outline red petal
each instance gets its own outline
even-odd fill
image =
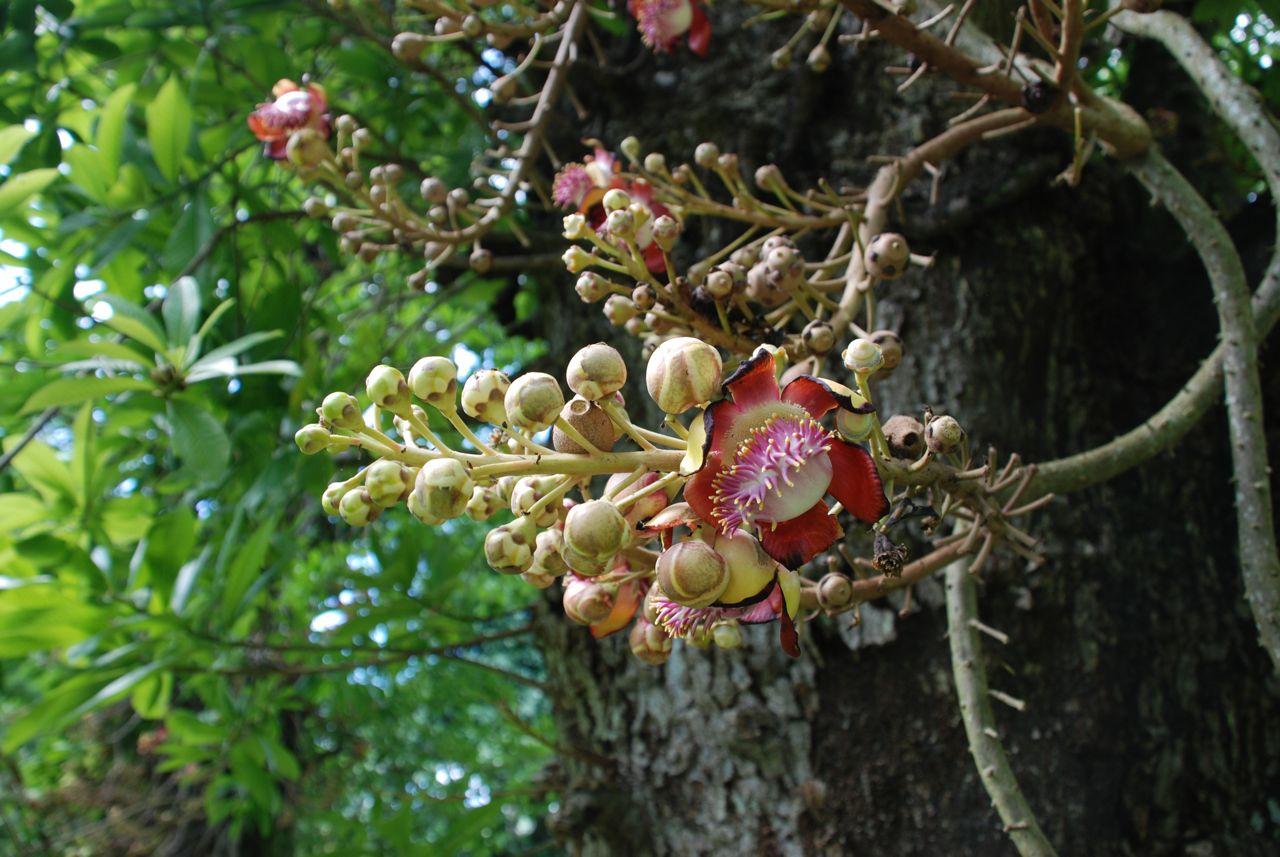
[[[282,160],[286,158],[287,154],[287,139],[280,138],[266,142],[264,149],[264,154],[268,157],[275,160]]]
[[[782,400],[788,403],[798,405],[808,411],[814,419],[818,419],[840,405],[840,400],[826,385],[812,376],[804,375],[790,382],[782,392]]]
[[[725,448],[724,442],[734,423],[747,409],[726,398],[711,404],[704,413],[703,417],[707,440],[703,457],[717,456],[721,457],[730,456],[734,450]]]
[[[701,519],[709,523],[717,523],[714,517],[714,503],[712,499],[714,492],[714,481],[722,470],[719,456],[712,454],[707,459],[701,469],[691,477],[684,489],[684,499]]]
[[[688,44],[691,51],[700,57],[707,57],[712,31],[710,23],[707,17],[700,7],[695,3],[693,7],[693,17],[688,36]]]
[[[758,349],[749,359],[745,361],[725,380],[724,386],[737,406],[747,408],[768,402],[781,400],[776,378],[774,357],[771,351],[763,347]]]
[[[836,518],[828,514],[828,506],[821,500],[808,511],[793,519],[778,523],[772,527],[765,525],[760,527],[762,546],[769,555],[789,569],[796,569],[829,547],[842,536],[843,530]]]
[[[661,248],[660,248],[656,241],[650,243],[643,251],[643,256],[648,270],[652,273],[658,274],[666,272],[666,265]]]
[[[836,499],[857,519],[866,523],[874,523],[889,512],[889,503],[883,492],[883,486],[873,459],[862,447],[839,439],[833,439],[831,448],[828,453],[833,466],[833,477],[828,492]]]
[[[621,586],[618,591],[613,609],[606,618],[590,626],[590,631],[593,637],[599,639],[616,632],[627,626],[636,612],[640,602],[640,596],[636,582],[632,581]]]
[[[800,650],[797,631],[794,622],[784,608],[779,617],[779,635],[781,647],[788,656],[797,659],[800,655]]]

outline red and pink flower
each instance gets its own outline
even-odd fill
[[[310,82],[303,88],[291,80],[281,79],[273,88],[274,101],[261,103],[248,117],[248,124],[254,135],[265,143],[264,151],[267,156],[277,160],[284,159],[289,138],[294,132],[306,128],[314,129],[327,139],[330,132],[327,100],[323,87]]]
[[[556,175],[552,190],[553,200],[561,207],[581,213],[598,233],[604,233],[607,214],[602,203],[607,190],[617,188],[627,193],[633,204],[638,203],[648,210],[650,217],[636,232],[635,242],[644,257],[647,268],[654,273],[665,272],[665,266],[661,250],[653,240],[652,223],[657,217],[671,214],[666,206],[654,200],[652,186],[642,179],[628,179],[617,174],[621,167],[612,153],[597,146],[594,155],[585,157],[584,162],[566,164]]]
[[[728,535],[741,529],[757,531],[765,551],[788,568],[796,568],[834,544],[844,533],[823,498],[833,496],[855,518],[870,525],[885,515],[890,509],[873,459],[862,447],[849,443],[821,424],[822,416],[840,407],[858,414],[870,412],[870,405],[857,406],[839,386],[812,376],[799,376],[780,391],[776,378],[774,356],[768,348],[760,348],[725,381],[726,397],[710,406],[704,416],[705,443],[701,465],[685,487],[684,498],[702,519],[714,523]]]
[[[691,51],[703,58],[708,54],[712,26],[697,0],[629,0],[628,9],[637,22],[644,43],[657,52],[665,53],[671,51],[682,36],[687,35],[687,43]]]

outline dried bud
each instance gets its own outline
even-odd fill
[[[715,167],[720,154],[718,146],[711,142],[703,142],[696,147],[694,158],[695,163],[702,167],[710,169]]]
[[[894,457],[908,459],[918,458],[924,451],[925,446],[924,435],[925,430],[923,424],[917,419],[908,415],[896,415],[885,422],[882,427],[890,452]]]
[[[607,319],[617,327],[625,324],[636,316],[637,310],[635,303],[629,298],[622,295],[611,295],[605,302],[603,310]]]
[[[322,403],[320,410],[320,415],[331,424],[338,428],[352,430],[363,429],[365,425],[359,406],[355,398],[346,392],[334,392],[326,396]]]
[[[468,517],[477,521],[485,521],[502,509],[506,507],[507,503],[499,492],[492,487],[476,486],[466,506],[465,511]]]
[[[669,414],[679,414],[711,400],[719,392],[723,368],[720,356],[713,346],[692,337],[678,337],[662,343],[649,359],[646,372],[646,383],[649,394],[663,411]]]
[[[428,356],[418,360],[411,369],[408,379],[409,387],[417,398],[443,411],[451,411],[456,410],[457,368],[450,360],[441,356]]]
[[[902,361],[903,352],[901,339],[896,333],[890,330],[879,330],[871,333],[870,340],[880,347],[883,357],[883,365],[879,371],[886,375],[898,367]]]
[[[578,350],[567,365],[566,380],[571,390],[586,400],[595,401],[610,396],[622,388],[627,378],[627,366],[620,353],[612,347],[603,343],[596,343]]]
[[[580,433],[599,450],[607,452],[620,440],[621,431],[611,418],[597,405],[580,397],[574,397],[565,405],[560,414],[561,418]],[[553,447],[559,452],[571,454],[584,454],[588,451],[567,434],[558,425],[553,427],[552,434]]]
[[[819,603],[823,608],[832,609],[843,608],[849,604],[853,596],[853,589],[851,579],[843,574],[833,572],[826,575],[818,582],[818,595]]]
[[[614,556],[629,543],[632,530],[625,518],[613,503],[603,500],[592,500],[574,506],[568,511],[564,526],[564,540],[567,547],[589,559],[603,560]]]
[[[718,648],[729,650],[741,648],[744,643],[744,636],[738,620],[729,619],[716,622],[711,629],[712,640]]]
[[[374,504],[383,509],[396,505],[413,484],[411,472],[397,461],[386,459],[380,459],[369,466],[366,471],[364,486]]]
[[[927,448],[936,454],[945,454],[957,450],[965,437],[963,429],[956,419],[947,415],[933,417],[925,427],[924,435]]]
[[[295,442],[302,453],[306,455],[313,455],[327,449],[332,437],[331,433],[325,428],[317,423],[304,426],[295,433]]]
[[[662,552],[657,559],[656,578],[663,591],[671,600],[683,605],[696,608],[706,607],[718,600],[729,584],[730,576],[726,560],[709,545],[697,538],[680,542]]]
[[[874,540],[873,568],[879,573],[892,578],[900,576],[908,553],[906,546],[894,545],[885,533],[877,533]]]
[[[613,610],[615,599],[609,588],[585,579],[574,576],[565,579],[562,603],[566,616],[579,624],[588,625],[605,620]]]
[[[882,233],[872,238],[867,247],[864,256],[864,266],[871,275],[880,279],[896,279],[906,272],[910,256],[909,245],[904,237],[895,233]]]
[[[869,339],[858,338],[851,341],[842,354],[843,363],[849,370],[861,375],[871,375],[883,365],[884,357],[879,347]]]
[[[369,524],[379,516],[381,509],[372,501],[368,492],[363,489],[353,489],[343,495],[338,505],[338,511],[343,520],[351,526],[360,527]]]
[[[1048,81],[1037,80],[1026,85],[1022,91],[1022,106],[1029,112],[1033,114],[1041,114],[1050,110],[1058,100],[1061,90]]]
[[[829,323],[819,320],[813,320],[806,325],[801,334],[802,340],[809,353],[817,355],[825,355],[835,346],[835,332]]]
[[[508,421],[516,427],[526,429],[535,433],[543,430],[552,425],[565,403],[562,390],[554,377],[546,373],[534,372],[520,376],[511,383],[503,399]]]
[[[511,383],[506,375],[495,370],[487,369],[472,374],[464,384],[461,399],[462,408],[468,416],[496,425],[503,424],[507,420],[504,399]]]
[[[394,413],[399,413],[407,409],[410,403],[410,391],[403,375],[398,369],[385,365],[379,365],[372,370],[366,380],[366,392],[373,403]]]
[[[486,535],[484,546],[486,560],[493,569],[505,574],[518,574],[529,569],[532,563],[534,544],[537,530],[532,521],[527,518],[517,518],[515,521],[495,528]]]
[[[629,633],[629,646],[634,656],[643,663],[650,665],[661,665],[669,659],[672,648],[672,640],[660,627],[642,618],[635,622]]]

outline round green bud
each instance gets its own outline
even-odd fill
[[[507,390],[504,399],[504,405],[508,421],[514,426],[537,433],[552,425],[565,403],[562,390],[554,377],[546,373],[532,372],[516,378]]]
[[[410,403],[409,389],[402,373],[396,368],[385,365],[379,365],[372,370],[366,380],[366,392],[373,403],[394,413],[405,411]]]
[[[603,343],[595,343],[579,350],[570,360],[566,370],[566,382],[572,391],[588,401],[596,401],[612,395],[623,387],[627,378],[627,366],[622,356],[615,348]]]
[[[446,412],[456,409],[457,377],[457,367],[447,358],[440,356],[428,356],[417,361],[410,371],[408,381],[410,389],[418,399]]]
[[[330,432],[319,424],[309,424],[299,429],[295,434],[295,442],[302,453],[306,455],[314,455],[328,448],[332,436]]]
[[[699,608],[710,606],[723,594],[729,583],[730,575],[726,559],[709,545],[699,539],[690,539],[678,543],[660,553],[656,566],[657,580],[663,591],[671,600],[688,607]]]
[[[606,500],[592,500],[572,507],[566,516],[564,528],[564,541],[569,548],[590,559],[603,560],[613,557],[629,543],[632,531],[626,519],[614,504]]]
[[[331,424],[339,428],[351,430],[363,429],[365,425],[357,400],[349,394],[344,392],[334,392],[326,396],[322,403],[320,410],[320,415]]]
[[[403,465],[396,461],[380,458],[366,469],[365,488],[374,504],[383,509],[396,505],[412,485],[412,475]]]
[[[338,511],[343,520],[351,526],[362,527],[376,520],[381,511],[379,507],[374,503],[365,489],[354,489],[344,494],[338,505]]]

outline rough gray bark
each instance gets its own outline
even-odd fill
[[[1254,854],[1274,849],[1280,830],[1277,805],[1280,693],[1248,619],[1237,572],[1226,439],[1219,418],[1210,418],[1179,449],[1107,485],[1057,501],[1039,516],[1050,564],[1033,574],[1005,556],[990,565],[978,605],[983,620],[1011,634],[1011,644],[987,652],[990,684],[1030,703],[1025,714],[998,705],[1002,736],[1020,782],[1051,842],[1064,854]],[[563,739],[598,759],[564,758],[565,791],[552,824],[569,852],[584,854],[996,854],[1012,852],[970,760],[951,682],[940,586],[919,586],[912,615],[897,619],[898,603],[866,605],[858,629],[846,618],[812,624],[799,662],[787,662],[770,627],[750,632],[748,648],[738,654],[680,649],[662,669],[634,663],[619,636],[598,644],[550,610],[538,631]],[[885,413],[916,412],[925,403],[957,416],[980,446],[990,442],[1035,460],[1087,448],[1141,421],[1179,387],[1214,341],[1213,311],[1202,272],[1165,213],[1148,209],[1144,194],[1112,166],[1091,167],[1080,190],[1048,187],[1070,156],[1067,142],[1048,132],[981,146],[949,169],[939,206],[927,208],[923,183],[907,195],[905,231],[919,250],[938,253],[938,265],[888,287],[880,318],[906,340],[907,361],[883,387]],[[898,97],[880,70],[898,56],[841,48],[829,73],[767,71],[768,52],[786,37],[775,27],[736,32],[731,9],[719,6],[711,58],[652,58],[636,42],[613,57],[625,74],[576,66],[570,84],[590,112],[584,134],[615,144],[630,133],[674,160],[710,138],[751,165],[776,161],[798,187],[823,175],[838,183],[868,180],[867,154],[898,153],[939,128],[957,105],[927,82]],[[1188,148],[1170,154],[1193,166],[1213,151],[1212,126],[1160,70],[1159,57],[1143,55],[1156,71],[1133,81],[1139,104],[1183,110]],[[563,274],[547,290],[548,332],[560,355],[597,338],[626,341],[579,304]],[[1235,206],[1233,225],[1251,247],[1264,246],[1269,211]],[[574,150],[567,127],[552,136],[562,156]],[[690,237],[708,247],[721,236],[714,227]],[[1192,176],[1222,190],[1219,177],[1199,168]],[[1263,378],[1274,402],[1275,371]]]

